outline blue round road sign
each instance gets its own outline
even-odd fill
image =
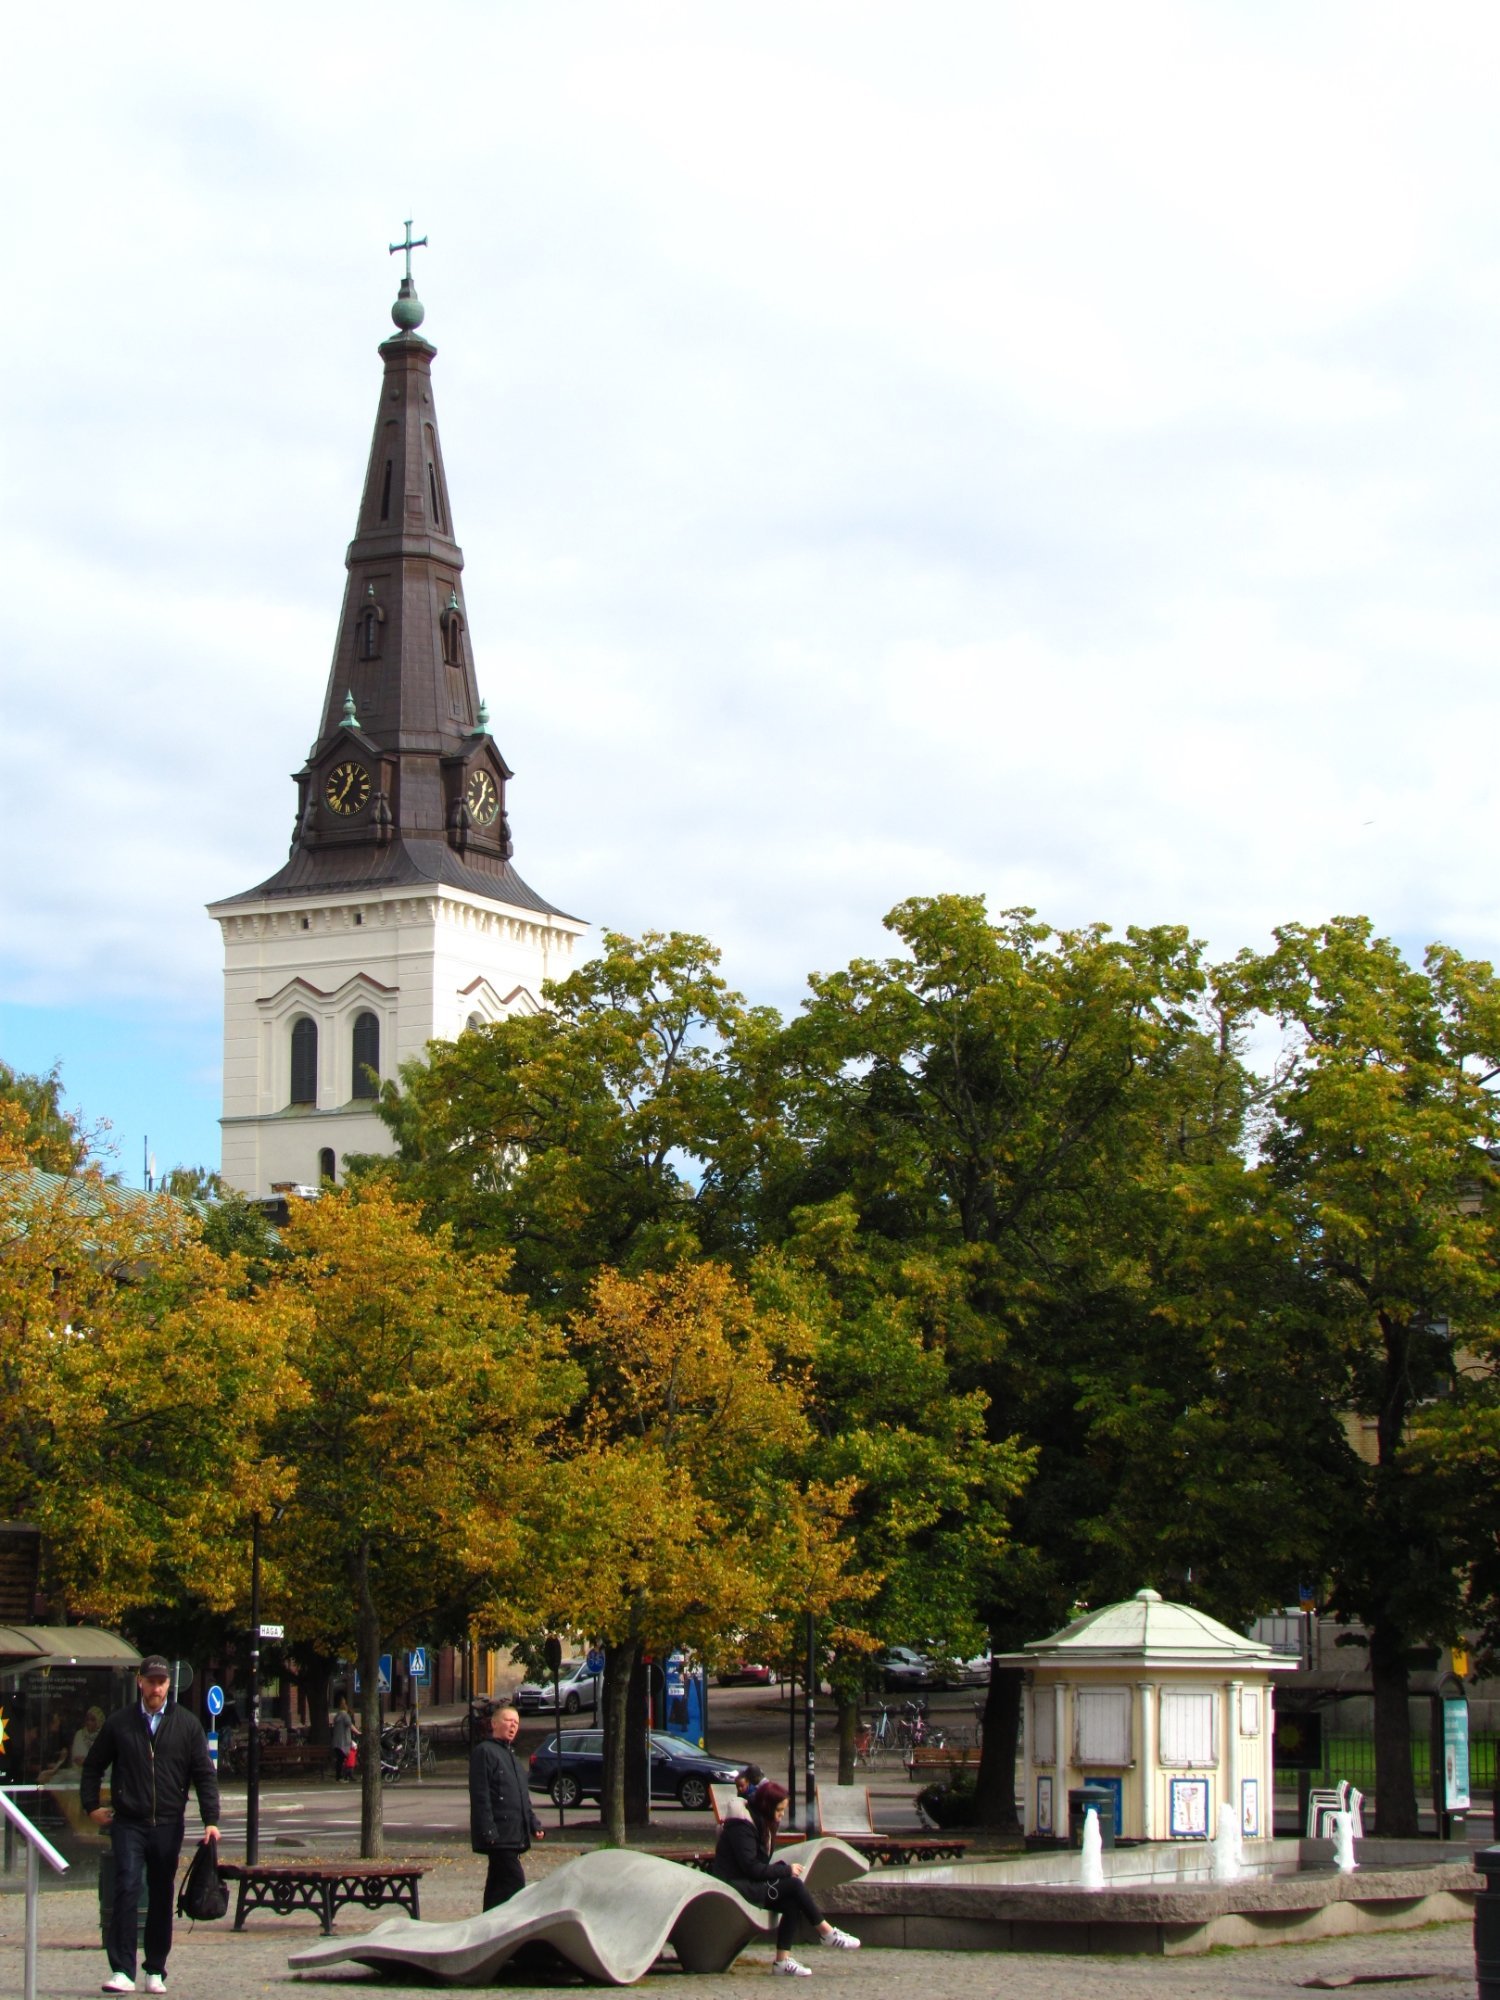
[[[223,1688],[216,1684],[208,1689],[206,1699],[207,1706],[211,1715],[216,1716],[220,1714],[224,1708],[225,1700]]]

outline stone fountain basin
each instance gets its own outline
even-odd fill
[[[840,1887],[828,1901],[828,1914],[870,1945],[891,1948],[1172,1955],[1203,1953],[1217,1946],[1252,1946],[1471,1919],[1480,1884],[1467,1845],[1363,1840],[1354,1874],[1336,1872],[1331,1842],[1287,1839],[1244,1842],[1246,1879],[1225,1883],[1212,1880],[1213,1849],[1205,1843],[1160,1843],[1120,1849],[1104,1854],[1105,1887],[1093,1892],[1078,1887],[1078,1854],[1055,1852],[1010,1861],[972,1862],[882,1870]]]

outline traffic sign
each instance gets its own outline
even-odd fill
[[[408,1658],[408,1671],[412,1680],[425,1682],[428,1677],[427,1649],[423,1647],[415,1647],[410,1650]]]
[[[258,1635],[263,1640],[284,1640],[285,1625],[278,1623],[274,1624],[262,1623],[258,1628]]]
[[[216,1718],[222,1711],[225,1704],[224,1692],[221,1686],[216,1684],[207,1689],[206,1702],[209,1713]]]

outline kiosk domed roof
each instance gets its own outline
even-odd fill
[[[1272,1669],[1294,1666],[1292,1662],[1193,1607],[1165,1600],[1148,1586],[1131,1598],[1087,1613],[1049,1637],[1028,1643],[1021,1654],[1011,1656],[1015,1661],[1102,1664],[1107,1661],[1210,1666],[1237,1664]]]

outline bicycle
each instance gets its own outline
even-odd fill
[[[403,1773],[418,1771],[420,1742],[420,1771],[422,1776],[429,1777],[436,1773],[437,1755],[430,1738],[415,1727],[396,1725],[383,1733],[381,1744],[381,1774],[384,1782],[396,1783]]]
[[[947,1739],[945,1730],[929,1723],[927,1707],[924,1702],[908,1700],[904,1705],[902,1718],[897,1727],[897,1743],[904,1752],[924,1747],[933,1748],[945,1748]]]
[[[881,1702],[875,1714],[856,1738],[855,1762],[871,1769],[878,1768],[888,1750],[895,1746],[896,1725],[892,1724],[888,1706]]]

